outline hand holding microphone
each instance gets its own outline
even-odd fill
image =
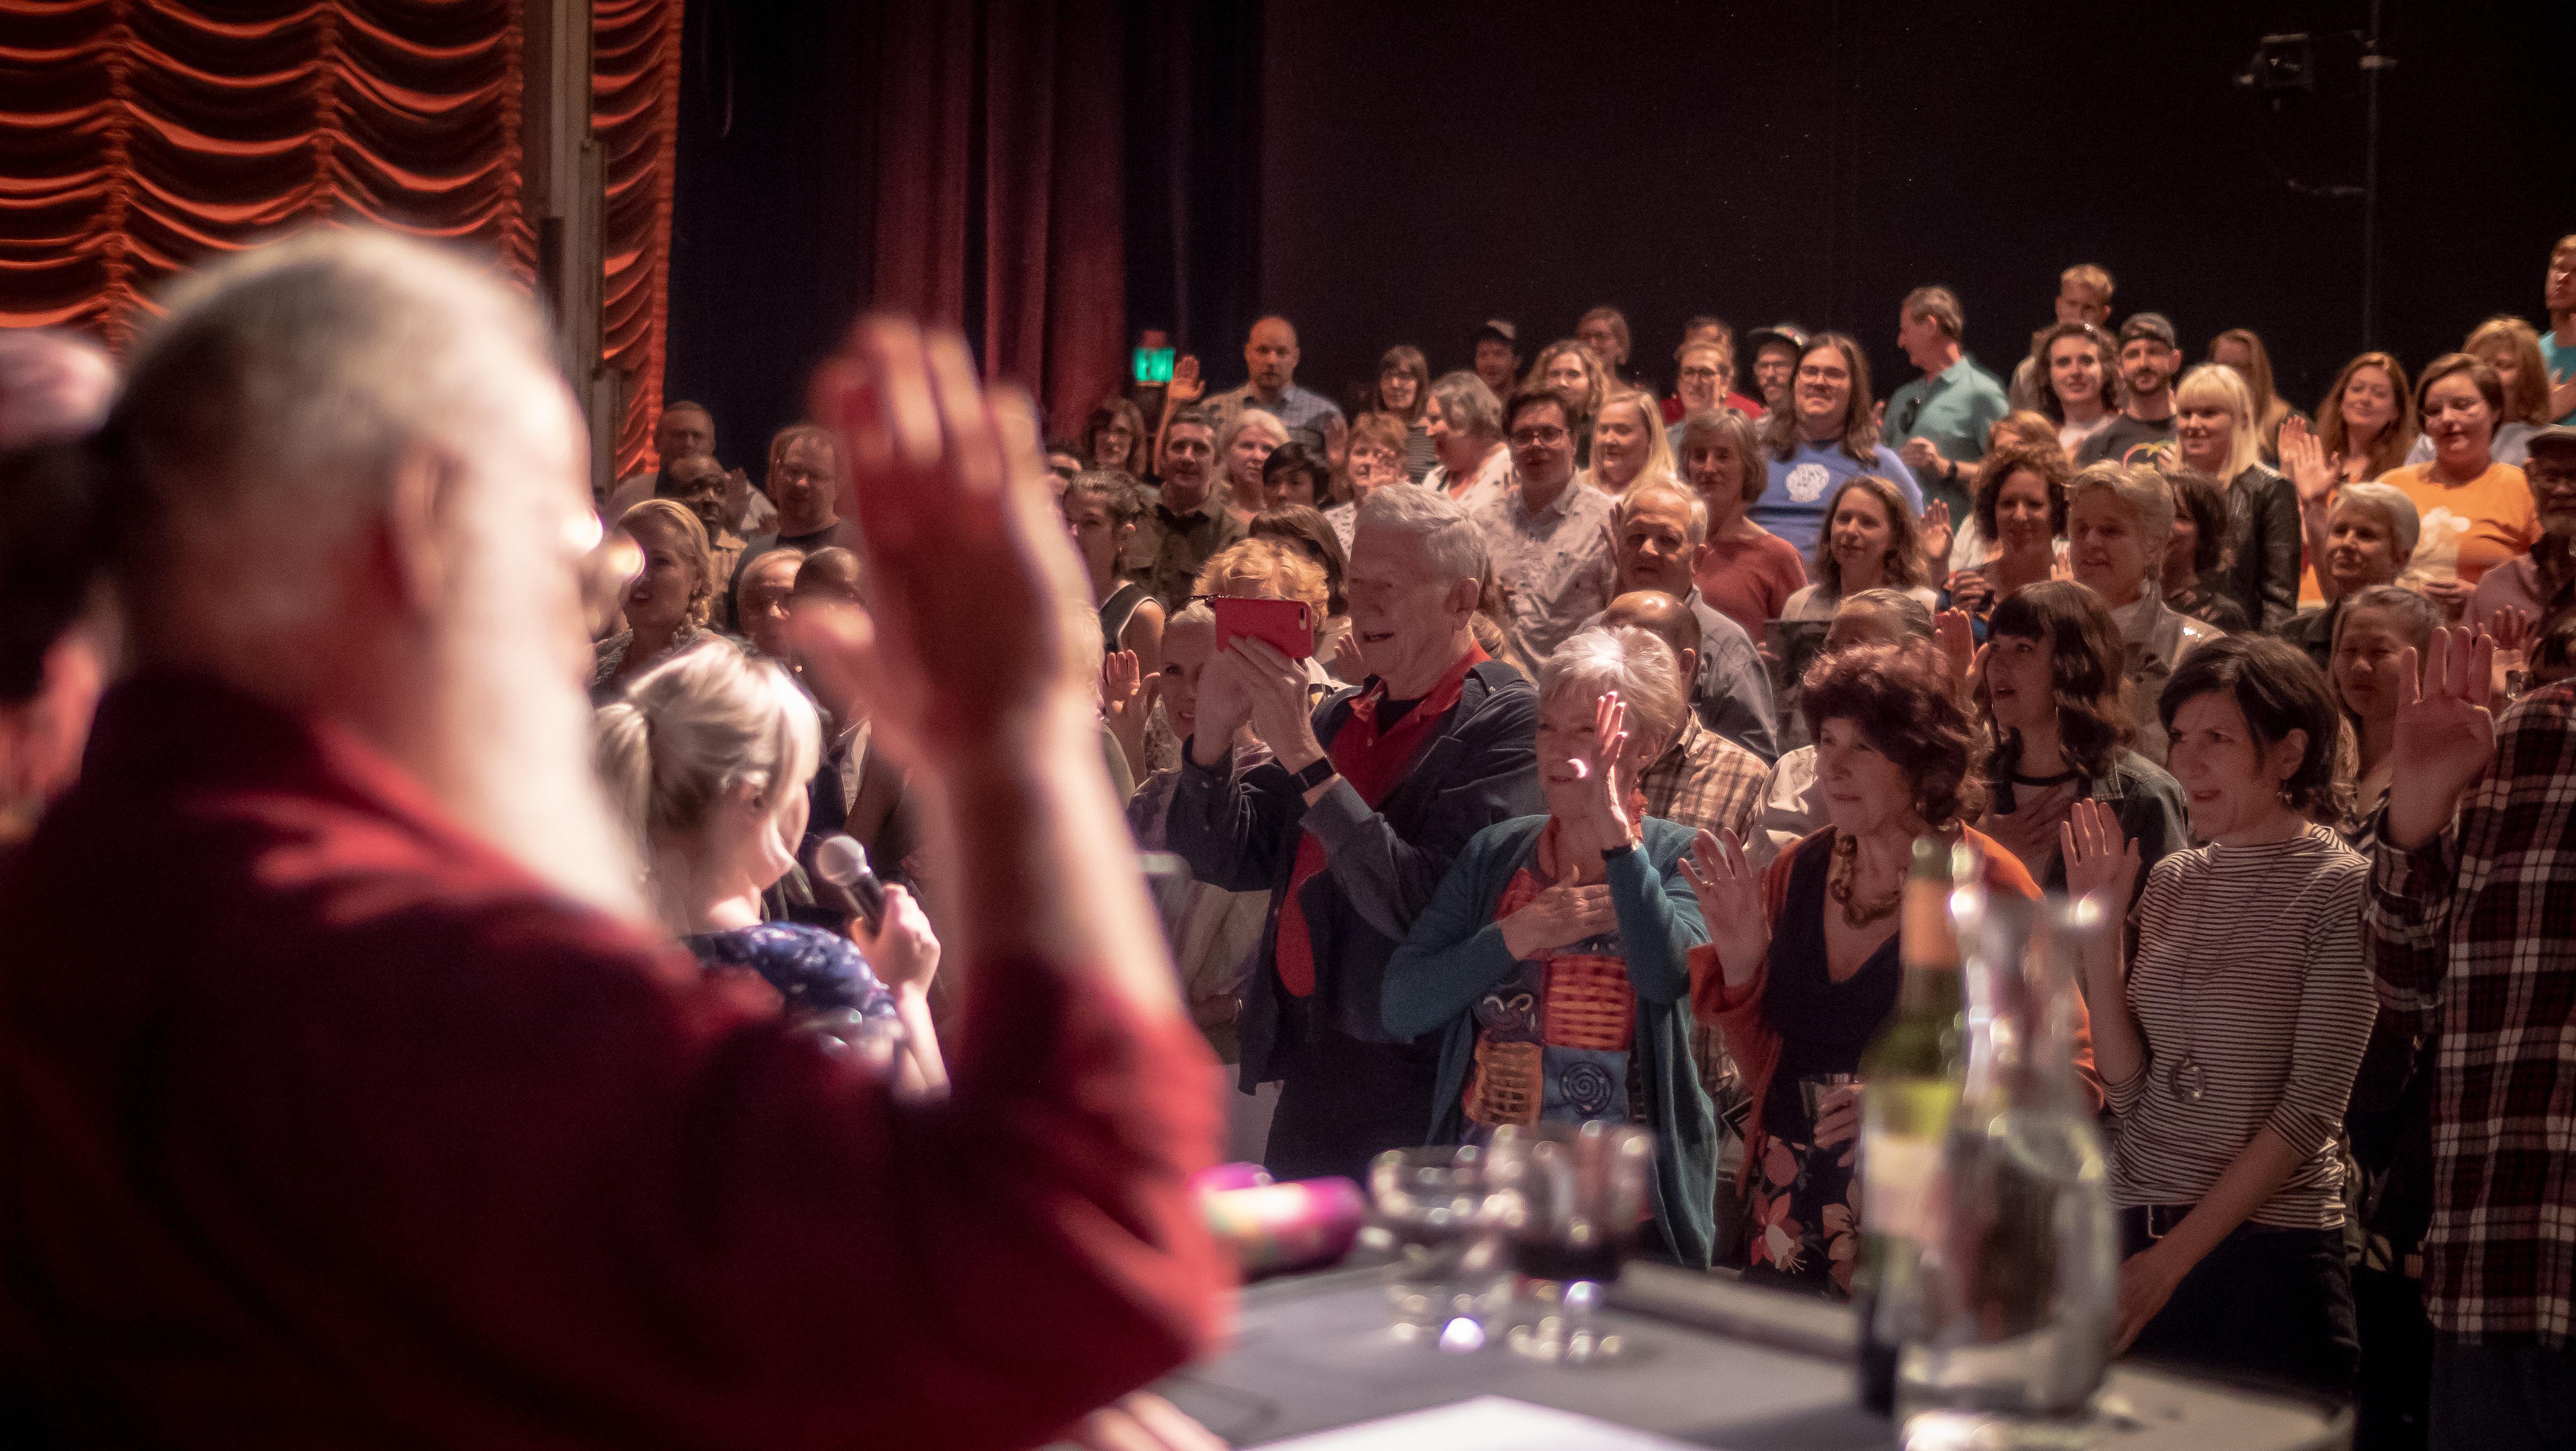
[[[825,838],[816,848],[814,860],[816,875],[848,892],[858,904],[860,915],[851,934],[881,979],[893,989],[926,988],[940,963],[941,945],[915,898],[902,887],[882,885],[870,868],[864,848],[848,835],[836,834]]]

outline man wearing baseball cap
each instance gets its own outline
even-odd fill
[[[2123,411],[2082,446],[2077,455],[2078,467],[2101,461],[2135,462],[2154,444],[2168,443],[2176,437],[2171,384],[2182,363],[2175,329],[2168,319],[2159,313],[2143,312],[2131,315],[2118,330],[2119,362],[2127,399]]]
[[[1744,356],[1750,359],[1750,378],[1767,414],[1778,414],[1788,403],[1790,385],[1800,356],[1804,353],[1809,335],[1804,328],[1790,321],[1750,331],[1744,338]]]
[[[2529,456],[2521,467],[2544,531],[2529,552],[2488,569],[2471,598],[2465,623],[2483,627],[2505,608],[2521,609],[2532,619],[2535,634],[2561,612],[2576,604],[2576,557],[2571,557],[2571,541],[2576,541],[2576,426],[2556,425],[2539,430],[2528,439]]]
[[[1523,361],[1515,324],[1506,319],[1490,318],[1475,332],[1473,339],[1473,370],[1499,400],[1508,398],[1517,382]]]

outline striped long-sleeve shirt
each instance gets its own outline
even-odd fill
[[[2290,1177],[2250,1218],[2259,1225],[2322,1229],[2342,1224],[2342,1174],[2334,1143],[2377,1008],[2361,945],[2361,915],[2369,863],[2322,827],[2286,840],[2247,847],[2210,846],[2172,854],[2153,866],[2139,904],[2139,945],[2126,990],[2149,1052],[2143,1069],[2105,1090],[2116,1116],[2111,1197],[2118,1206],[2196,1204],[2259,1131],[2268,1127],[2304,1155]],[[2174,1069],[2188,1057],[2206,1078],[2196,1103],[2177,1088]]]
[[[2561,1347],[2576,1333],[2576,1056],[2576,686],[2559,684],[2526,696],[2501,715],[2494,765],[2466,796],[2454,827],[2409,853],[2381,838],[2375,848],[2367,922],[2372,965],[2385,1006],[2426,1024],[2438,1010],[2440,1039],[2435,1058],[2433,1213],[2427,1244],[2427,1310],[2439,1331],[2467,1340],[2528,1336]]]

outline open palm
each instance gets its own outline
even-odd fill
[[[2392,774],[2387,828],[2398,846],[2414,847],[2442,829],[2456,810],[2461,796],[2485,771],[2495,755],[2494,723],[2489,708],[2494,641],[2465,629],[2437,628],[2418,673],[2416,653],[2410,646],[2399,654],[2399,703],[2395,718],[2394,759],[2404,766]]]

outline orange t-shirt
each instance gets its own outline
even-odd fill
[[[2415,502],[2420,518],[2420,538],[2405,576],[2409,579],[2457,580],[2474,585],[2490,567],[2526,553],[2541,535],[2536,508],[2521,468],[2496,462],[2475,479],[2463,485],[2449,486],[2432,478],[2432,463],[2404,465],[2383,475],[2379,481],[2397,488]]]

